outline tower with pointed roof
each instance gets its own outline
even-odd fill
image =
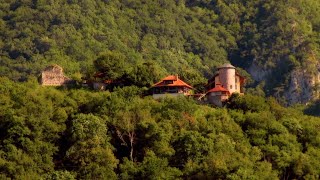
[[[245,79],[236,71],[235,67],[230,64],[224,64],[218,68],[218,70],[215,74],[208,82],[207,91],[206,95],[208,103],[213,104],[218,106],[222,106],[222,102],[226,100],[234,93],[244,94],[243,93],[243,87]]]
[[[240,88],[236,87],[236,78],[235,67],[230,64],[224,64],[224,65],[218,68],[219,74],[219,80],[222,86],[223,87],[229,91],[231,95],[234,92],[238,92]]]

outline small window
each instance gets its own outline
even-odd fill
[[[237,83],[235,86],[235,89],[237,89]]]
[[[238,78],[236,76],[235,81],[236,84],[238,82]]]
[[[232,89],[232,85],[230,85],[230,89]]]
[[[165,84],[173,84],[173,81],[172,80],[169,80],[165,81]]]

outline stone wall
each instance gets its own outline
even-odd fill
[[[70,79],[64,75],[63,70],[63,68],[57,65],[51,65],[44,69],[41,74],[41,85],[46,86],[61,86],[67,84],[71,82],[71,79]]]
[[[227,100],[229,97],[229,96],[225,94],[221,94],[222,93],[220,92],[212,92],[208,94],[207,97],[207,103],[215,105],[219,107],[222,107],[223,102]],[[220,93],[220,94],[216,94],[219,93]]]

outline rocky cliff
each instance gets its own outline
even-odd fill
[[[256,62],[254,59],[252,63],[250,66],[247,70],[254,80],[258,82],[265,80],[271,73],[271,71],[269,70],[267,70],[257,63]]]
[[[320,71],[317,72],[313,74],[306,71],[307,70],[299,69],[295,69],[297,70],[293,70],[290,74],[290,80],[288,86],[288,87],[284,92],[284,96],[288,103],[290,104],[301,103],[305,104],[314,99],[319,98],[319,93],[320,87],[319,89],[320,75]]]
[[[315,72],[308,71],[303,68],[297,68],[288,73],[288,82],[286,83],[286,87],[282,90],[281,95],[277,94],[270,94],[279,97],[283,97],[289,105],[297,103],[307,104],[310,101],[320,98],[320,64],[316,65],[317,69]],[[254,62],[253,62],[247,70],[251,75],[254,80],[258,82],[264,81],[268,81],[268,79],[272,79],[276,78],[273,72],[264,68],[260,65]],[[277,88],[276,86],[271,88]]]

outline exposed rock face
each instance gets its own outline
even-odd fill
[[[46,86],[60,86],[65,85],[71,83],[72,80],[64,75],[63,70],[63,68],[57,65],[51,65],[44,69],[41,74],[41,85]]]
[[[300,103],[304,103],[304,104],[319,97],[319,90],[318,84],[320,81],[320,71],[319,71],[315,74],[311,74],[307,72],[304,70],[299,69],[297,70],[293,70],[290,75],[290,81],[288,85],[288,89],[285,91],[284,95],[287,100],[288,104]]]
[[[311,100],[313,100],[319,98],[320,92],[320,65],[318,65],[318,70],[316,73],[312,73],[308,72],[304,69],[296,69],[291,72],[289,76],[289,84],[288,82],[287,87],[283,92],[283,96],[286,100],[289,105],[297,103],[307,103]],[[257,63],[253,62],[249,68],[247,70],[251,75],[254,80],[258,82],[272,78],[272,72],[269,70],[265,70],[261,65],[260,67]]]
[[[253,63],[251,65],[247,70],[254,80],[259,82],[266,79],[266,78],[271,72],[258,65],[254,60]]]

